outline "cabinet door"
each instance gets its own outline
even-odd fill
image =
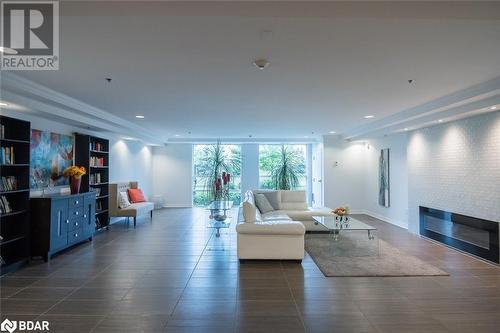
[[[96,204],[95,193],[90,195],[85,195],[84,200],[83,221],[84,219],[83,231],[86,237],[92,237],[95,231],[96,226],[95,223],[95,216]]]
[[[68,239],[67,233],[69,221],[68,216],[68,200],[56,200],[52,202],[51,214],[50,239],[50,250],[52,251],[63,247],[67,245]]]

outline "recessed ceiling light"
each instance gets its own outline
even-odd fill
[[[306,135],[305,137],[304,135],[304,138],[308,138],[310,137]]]
[[[180,135],[179,134],[175,134],[175,137],[180,137]]]
[[[375,117],[372,115],[367,115],[363,117],[366,119],[370,119]]]
[[[8,106],[8,103],[0,102],[0,107],[7,106]]]
[[[443,121],[443,119],[439,119],[438,122],[442,123]]]
[[[337,132],[333,131],[329,131],[330,134],[335,134]]]
[[[497,109],[497,106],[494,106],[490,107],[490,110],[494,110]]]
[[[408,128],[404,128],[404,131],[408,131],[409,129]]]
[[[135,117],[138,119],[143,119],[146,117],[143,115],[136,115]]]

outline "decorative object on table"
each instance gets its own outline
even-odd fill
[[[335,214],[335,220],[338,222],[348,222],[350,219],[350,217],[348,216],[350,212],[350,207],[346,204],[342,206],[340,206],[338,207],[333,210],[332,213]]]
[[[389,166],[390,168],[389,161],[389,149],[383,149],[380,151],[379,162],[379,205],[386,207],[390,207],[390,197]]]
[[[227,212],[232,209],[233,205],[233,201],[221,200],[212,201],[206,208],[206,209],[210,211],[208,226],[210,228],[216,228],[216,237],[220,237],[220,228],[228,228],[230,223],[230,217]]]
[[[62,171],[73,164],[74,141],[72,136],[42,131],[35,129],[31,129],[30,148],[30,188],[35,189],[41,184],[49,184],[52,186],[61,186],[69,184],[68,180],[62,176]]]
[[[207,145],[203,152],[204,154],[203,163],[209,167],[204,172],[206,176],[205,190],[207,194],[207,198],[211,201],[218,200],[228,200],[230,192],[232,178],[230,174],[238,171],[241,164],[239,155],[229,150],[219,140],[213,145]]]
[[[66,168],[63,173],[63,176],[69,178],[70,182],[70,188],[71,194],[78,194],[80,191],[81,181],[81,177],[86,174],[86,170],[85,167],[81,166],[80,167],[76,166],[73,166]]]
[[[302,165],[302,157],[299,152],[288,148],[283,145],[281,147],[280,158],[279,162],[272,167],[271,172],[271,177],[274,190],[292,190],[296,189],[299,185],[299,177],[302,173],[303,166]]]

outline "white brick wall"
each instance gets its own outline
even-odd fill
[[[408,172],[409,230],[418,233],[418,207],[423,206],[445,210],[495,221],[500,221],[500,112],[495,112],[428,128],[412,132],[409,138],[407,150]]]

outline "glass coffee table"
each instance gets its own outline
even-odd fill
[[[217,200],[218,201],[213,201],[205,208],[210,211],[207,227],[216,229],[216,237],[220,237],[220,229],[229,228],[231,221],[231,216],[227,215],[229,210],[229,213],[233,206],[233,201]]]
[[[334,243],[342,241],[342,234],[347,233],[356,232],[356,235],[350,239],[350,244],[353,246],[360,245],[359,248],[370,247],[373,249],[371,253],[375,252],[378,257],[379,253],[379,240],[377,228],[364,223],[351,217],[346,220],[340,220],[333,216],[313,216],[315,223],[324,226],[330,233],[333,237]],[[365,236],[361,235],[366,232]]]

